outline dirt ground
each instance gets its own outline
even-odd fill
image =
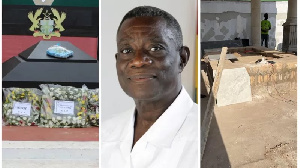
[[[215,107],[215,114],[212,119],[210,132],[201,164],[201,168],[226,168],[230,167],[235,168],[269,168],[273,167],[292,168],[297,167],[297,91],[289,91],[289,93],[272,95],[249,102],[220,107]],[[201,112],[205,111],[208,96],[201,99]]]

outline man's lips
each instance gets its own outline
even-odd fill
[[[155,76],[157,75],[151,74],[138,74],[136,75],[131,75],[127,78],[130,80],[134,82],[140,83],[141,82],[146,82],[151,80],[157,77]]]

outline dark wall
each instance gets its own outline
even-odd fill
[[[99,0],[54,0],[54,3],[53,1],[52,6],[70,6],[87,7],[99,7]],[[2,0],[2,5],[34,5],[34,4],[33,0]]]
[[[30,35],[34,34],[29,29],[32,24],[28,17],[28,13],[32,11],[34,14],[37,9],[42,7],[46,10],[51,11],[51,7],[56,9],[60,12],[66,12],[66,18],[62,24],[65,30],[61,32],[61,36],[92,37],[99,37],[99,7],[87,7],[65,6],[46,6],[24,5],[6,5],[3,2],[2,11],[2,35]]]

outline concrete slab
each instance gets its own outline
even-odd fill
[[[69,160],[3,160],[2,162],[2,166],[5,168],[20,168],[18,167],[27,168],[76,168],[99,168],[99,162],[95,161],[87,161]]]
[[[220,58],[220,54],[211,54],[213,55],[208,55],[209,60],[219,60]],[[228,60],[229,59],[237,59],[237,57],[233,54],[226,54],[226,58],[224,58]]]
[[[2,153],[3,151],[2,163],[3,167],[8,168],[12,168],[21,167],[26,168],[32,167],[55,168],[62,168],[60,167],[69,168],[75,167],[82,168],[95,168],[99,167],[99,142],[92,142],[88,141],[84,142],[67,141],[2,141]]]
[[[250,77],[247,72],[246,68],[242,67],[243,68],[228,69],[224,69],[222,73],[222,76],[220,82],[219,89],[217,95],[217,105],[220,106],[224,106],[232,104],[240,103],[250,101],[252,101],[251,89],[250,82]]]
[[[10,160],[14,159],[27,160],[33,159],[42,160],[46,159],[61,160],[99,160],[99,142],[86,142],[64,141],[2,141],[2,152],[6,154],[2,156],[2,160]]]
[[[71,62],[90,63],[97,63],[97,60],[75,46],[70,42],[66,41],[41,41],[28,48],[19,54],[19,56],[23,58],[25,61],[32,62]],[[46,50],[47,52],[48,48],[57,44],[69,50],[73,50],[73,54],[71,57],[67,58],[58,58],[47,55]]]
[[[279,51],[274,50],[262,47],[248,46],[250,47],[237,47],[228,49],[228,53],[235,53],[239,54],[237,61],[233,61],[225,60],[224,65],[224,69],[232,69],[245,67],[250,77],[250,81],[252,97],[253,99],[257,98],[261,98],[267,96],[272,93],[277,94],[277,92],[284,93],[288,90],[295,90],[297,85],[297,56],[293,54],[287,53],[283,53]],[[218,64],[218,60],[209,60],[207,64],[212,69],[208,69],[213,72],[207,74],[214,74]],[[257,61],[262,60],[263,56],[268,63],[269,64],[264,64],[256,63]],[[208,61],[203,59],[203,62]]]

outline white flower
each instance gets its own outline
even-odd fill
[[[52,128],[53,126],[53,122],[51,121],[49,121],[49,127]]]
[[[21,119],[26,120],[27,120],[27,117],[24,117]]]
[[[61,116],[57,116],[57,120],[61,120],[62,119]]]
[[[35,115],[34,120],[37,120],[38,118],[38,116],[36,116]]]

